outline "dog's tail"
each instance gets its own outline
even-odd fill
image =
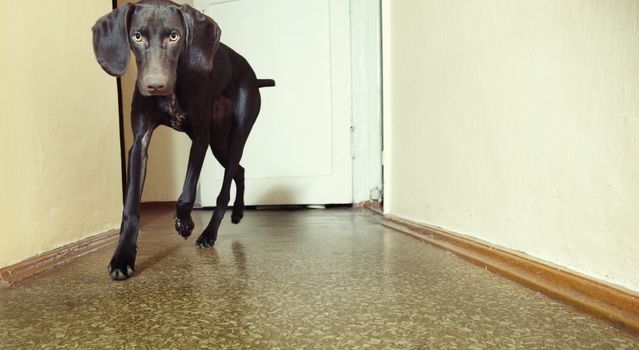
[[[276,85],[274,80],[272,79],[257,79],[258,88],[267,87],[272,87]]]

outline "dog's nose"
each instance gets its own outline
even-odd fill
[[[160,76],[150,76],[145,78],[145,85],[148,90],[153,93],[154,92],[161,92],[165,90],[167,85],[167,81],[166,77]]]

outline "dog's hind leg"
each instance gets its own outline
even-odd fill
[[[227,165],[225,169],[222,187],[217,198],[213,215],[210,222],[201,235],[197,238],[196,246],[202,248],[213,246],[217,238],[217,234],[219,227],[227,209],[230,198],[230,191],[231,183],[237,172],[244,145],[246,141],[246,135],[241,132],[234,132],[231,136],[231,146],[229,152],[229,157]]]
[[[219,227],[227,209],[230,198],[230,191],[231,183],[236,177],[243,180],[245,172],[241,171],[238,177],[239,165],[248,136],[259,111],[260,103],[260,97],[257,88],[252,89],[248,88],[240,88],[236,96],[234,112],[232,116],[233,122],[229,139],[228,155],[224,175],[222,187],[217,198],[216,205],[211,221],[197,240],[196,246],[203,248],[213,246],[216,240]],[[243,202],[243,181],[241,181],[242,195],[241,197]]]
[[[236,173],[234,179],[236,186],[236,195],[233,207],[232,218],[231,216],[232,223],[237,224],[240,222],[243,217],[244,209],[244,200],[245,178],[245,169],[240,165],[239,165]]]

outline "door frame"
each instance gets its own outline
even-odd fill
[[[125,136],[124,127],[124,112],[123,103],[122,86],[122,82],[120,77],[116,77],[116,84],[118,103],[118,113],[119,133],[121,178],[122,194],[123,206],[126,199],[127,172]],[[118,6],[118,0],[111,0],[112,8],[114,11]]]
[[[351,144],[353,163],[353,204],[369,201],[382,201],[383,193],[383,173],[382,152],[383,148],[382,77],[381,1],[359,0],[350,0],[351,32],[351,93],[352,113]]]

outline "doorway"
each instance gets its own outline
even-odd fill
[[[271,1],[249,0],[222,1],[216,0],[183,1],[215,19],[222,29],[222,41],[246,57],[260,78],[271,78],[277,81],[277,87],[262,89],[262,109],[246,146],[242,161],[247,170],[245,201],[246,205],[292,204],[348,204],[381,198],[381,100],[379,4],[364,0],[310,0],[302,6],[292,0],[275,0]],[[161,127],[155,134],[151,143],[149,167],[143,198],[145,202],[173,201],[179,196],[188,157],[188,137]],[[209,151],[201,174],[197,192],[196,206],[214,206],[220,187],[223,171]],[[134,64],[122,82],[124,95],[131,94],[134,88]],[[130,126],[125,115],[125,149],[130,147]],[[127,104],[131,96],[124,96],[125,113],[129,112]]]

